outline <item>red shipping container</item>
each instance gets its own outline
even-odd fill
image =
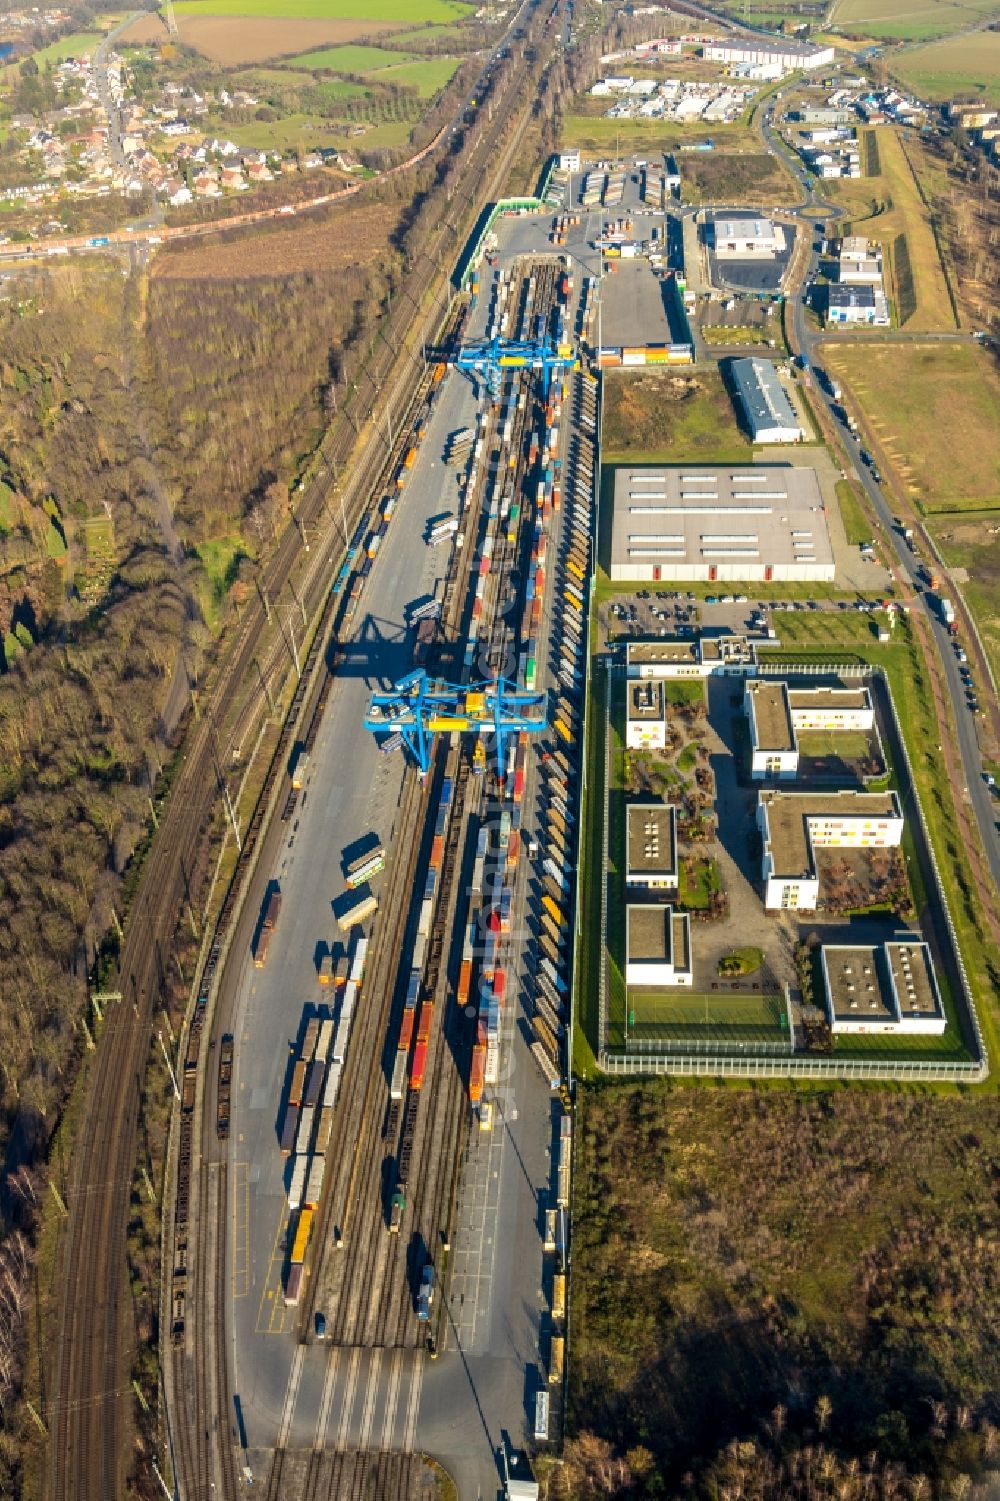
[[[491,909],[487,922],[488,930],[494,933],[498,933],[500,928],[500,919],[498,909]]]
[[[428,1046],[426,1042],[418,1042],[414,1051],[410,1075],[410,1084],[412,1089],[419,1090],[423,1085],[426,1069]]]
[[[480,559],[479,568],[479,576],[484,577],[490,573],[490,558],[485,556]]]
[[[513,794],[515,802],[520,802],[523,796],[525,778],[524,767],[516,767],[514,781]],[[509,851],[508,853],[508,863],[513,863]]]
[[[398,1046],[400,1050],[408,1052],[413,1036],[415,1013],[415,1008],[406,1008],[403,1013]]]
[[[502,967],[498,966],[495,972],[493,982],[493,989],[494,995],[501,1007],[504,1005],[506,992],[506,980],[505,971]]]
[[[426,1045],[429,1041],[433,1019],[434,1005],[432,1001],[425,999],[421,1007],[417,1035],[417,1046]]]

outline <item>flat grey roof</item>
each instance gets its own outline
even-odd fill
[[[924,942],[890,942],[885,945],[886,963],[892,975],[895,993],[901,1017],[944,1016],[943,1007],[928,945]]]
[[[732,360],[730,370],[738,398],[743,407],[749,425],[754,433],[769,427],[792,428],[801,432],[801,424],[790,399],[770,361],[753,358]]]
[[[791,708],[830,708],[859,709],[871,707],[871,698],[867,688],[853,689],[843,689],[831,687],[819,687],[807,689],[789,687],[787,691]]]
[[[672,961],[672,909],[667,906],[652,906],[630,905],[627,909],[628,959],[636,961]]]
[[[687,662],[695,664],[700,660],[696,641],[677,638],[668,638],[663,640],[652,642],[631,641],[627,643],[627,662],[638,664],[645,663],[649,664]]]
[[[832,308],[875,307],[875,289],[872,283],[835,283],[828,288],[828,306]]]
[[[627,873],[677,878],[676,840],[676,815],[674,806],[669,804],[644,803],[628,805],[626,812],[627,844]]]
[[[758,795],[766,811],[767,827],[775,877],[790,879],[813,873],[815,867],[806,826],[808,818],[846,818],[876,819],[901,816],[897,794],[892,790],[882,793],[858,792],[849,790],[824,794],[817,792],[795,792],[769,788]]]
[[[788,702],[788,691],[784,682],[778,681],[754,680],[747,685],[755,730],[755,747],[762,751],[790,751],[796,749],[796,739]]]
[[[834,1020],[897,1020],[888,972],[879,962],[877,950],[871,946],[828,945],[823,948],[829,1006]]]
[[[656,679],[642,679],[628,683],[628,719],[635,721],[661,721],[665,715],[663,683]]]
[[[741,466],[707,467],[619,468],[616,473],[610,565],[625,570],[632,566],[708,565],[743,561],[754,565],[801,564],[833,566],[833,552],[816,471],[807,466],[746,464]]]

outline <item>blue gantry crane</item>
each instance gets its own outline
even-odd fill
[[[541,370],[543,378],[543,391],[547,395],[554,372],[574,368],[578,363],[578,356],[574,346],[567,344],[558,345],[548,337],[535,340],[509,340],[497,336],[492,339],[465,342],[453,358],[456,368],[477,374],[482,378],[492,399],[499,400],[502,377],[509,372],[526,369]]]
[[[373,694],[364,727],[375,733],[399,734],[412,753],[422,776],[429,770],[431,743],[436,732],[495,734],[498,772],[502,779],[507,761],[504,753],[507,736],[521,732],[538,733],[548,727],[544,712],[545,694],[528,693],[502,678],[467,687],[429,678],[421,668],[398,680],[390,692]]]

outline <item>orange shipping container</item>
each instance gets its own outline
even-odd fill
[[[479,1042],[473,1049],[470,1072],[469,1089],[469,1098],[472,1103],[478,1103],[482,1095],[485,1071],[486,1049],[485,1044]]]
[[[289,1093],[289,1104],[301,1105],[306,1073],[306,1062],[301,1059],[295,1063]]]
[[[406,455],[404,462],[405,467],[410,470],[413,466],[417,455],[417,450],[415,446],[411,446]]]
[[[444,840],[443,835],[436,835],[433,840],[430,861],[430,867],[433,869],[440,869],[444,848]]]
[[[472,966],[472,960],[464,959],[461,964],[460,968],[457,993],[457,1002],[460,1007],[464,1007],[468,1004],[471,990]]]
[[[417,1044],[427,1044],[429,1040],[433,1019],[434,1004],[431,1000],[425,999],[421,1007],[417,1035]]]
[[[426,1070],[427,1056],[427,1042],[417,1042],[414,1052],[410,1076],[411,1089],[419,1090],[423,1084]]]

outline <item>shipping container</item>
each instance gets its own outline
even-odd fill
[[[286,1157],[290,1155],[294,1146],[297,1132],[300,1109],[298,1105],[290,1103],[286,1106],[280,1133],[280,1149],[282,1156]]]
[[[333,1117],[333,1107],[324,1104],[319,1113],[319,1121],[316,1134],[315,1151],[317,1155],[322,1156],[327,1152],[332,1131]]]
[[[303,1202],[306,1208],[314,1209],[318,1206],[321,1196],[326,1163],[323,1156],[313,1156],[307,1177]]]
[[[368,889],[363,887],[356,894],[354,900],[344,906],[338,917],[338,923],[341,931],[347,932],[353,927],[365,921],[377,911],[378,903],[375,897]]]
[[[303,1262],[310,1237],[314,1215],[314,1209],[305,1206],[299,1213],[290,1260],[293,1264]]]
[[[407,1050],[399,1048],[394,1055],[393,1067],[390,1084],[390,1097],[394,1100],[402,1099],[405,1091],[407,1056]]]
[[[421,1005],[417,1030],[417,1044],[425,1044],[429,1042],[433,1022],[434,1006],[432,999],[426,998]]]
[[[289,1103],[295,1105],[301,1105],[305,1086],[307,1067],[305,1060],[300,1058],[294,1065],[289,1092]]]
[[[309,1067],[303,1100],[303,1104],[307,1107],[314,1107],[319,1103],[326,1070],[326,1066],[324,1062],[316,1060]]]
[[[566,1311],[566,1279],[564,1274],[556,1272],[553,1279],[552,1317],[561,1321],[565,1319]]]
[[[410,1074],[410,1085],[413,1090],[418,1090],[422,1088],[426,1071],[428,1044],[419,1042],[415,1045]]]
[[[292,1263],[288,1269],[285,1282],[284,1301],[287,1306],[296,1306],[300,1299],[303,1280],[303,1263]]]
[[[296,1136],[295,1149],[297,1154],[304,1154],[308,1152],[312,1135],[315,1112],[315,1107],[303,1105],[300,1114]]]
[[[470,1070],[469,1091],[469,1098],[472,1103],[477,1103],[481,1100],[484,1080],[486,1056],[486,1045],[478,1042],[473,1048]]]

